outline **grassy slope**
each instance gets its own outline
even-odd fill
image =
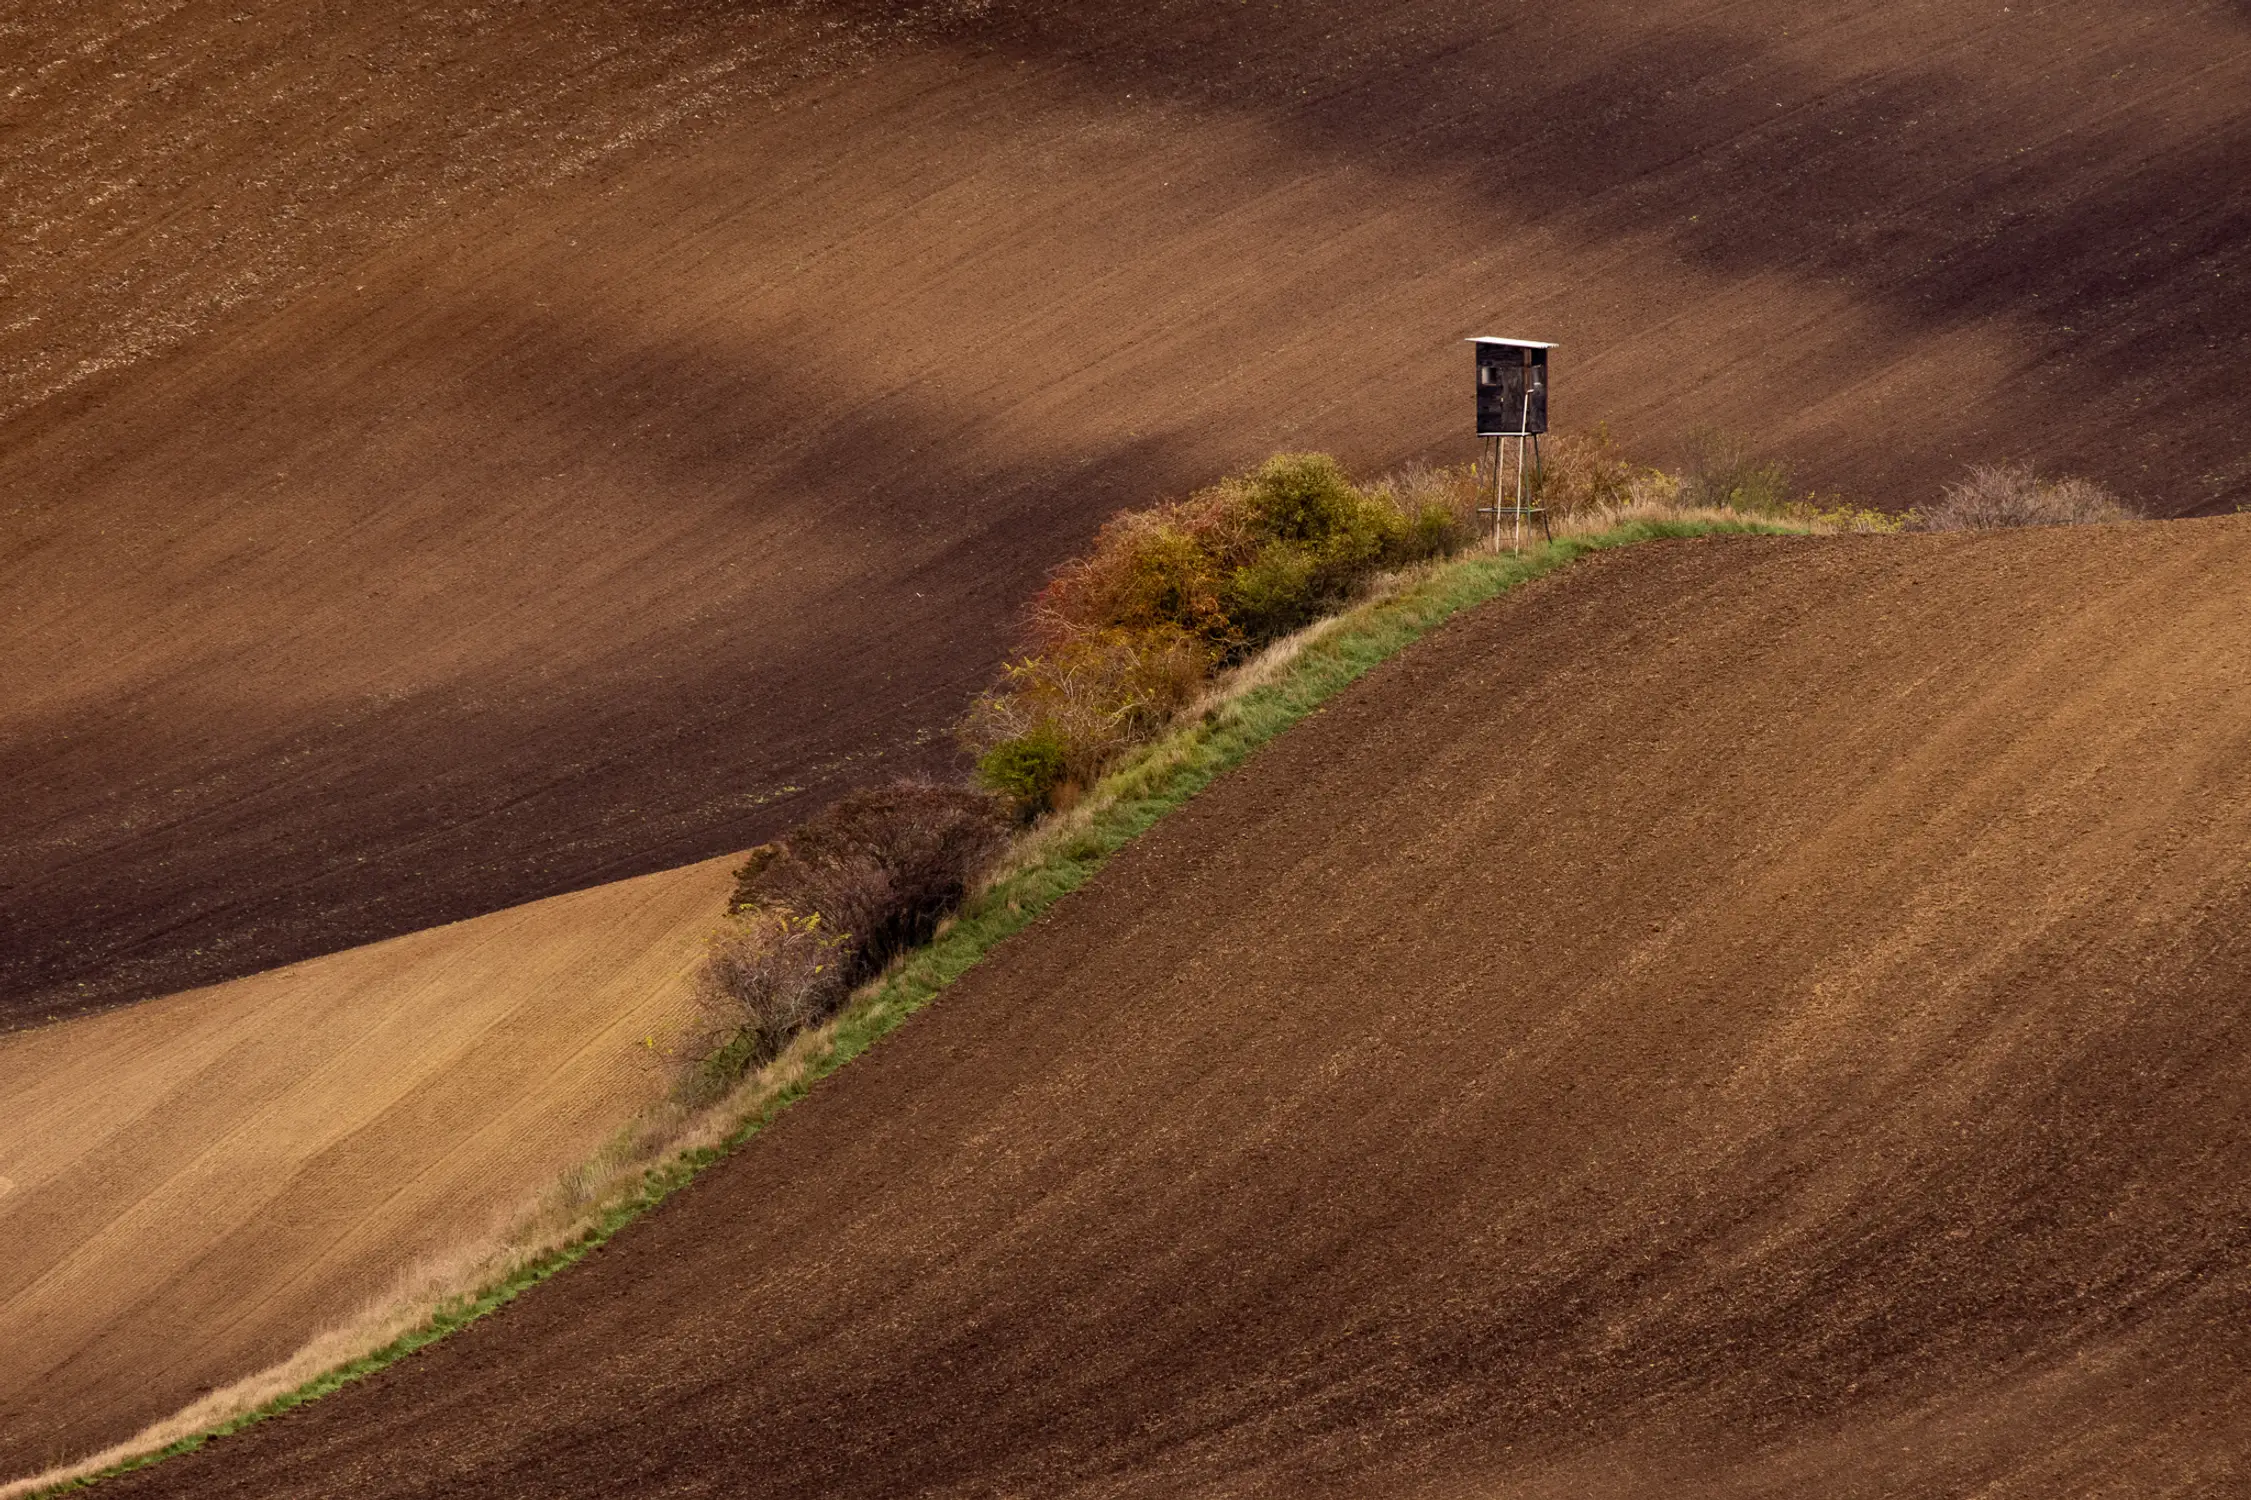
[[[1480,555],[1443,565],[1400,590],[1309,629],[1278,672],[1214,703],[1206,712],[1135,755],[1102,782],[1079,808],[1030,834],[1009,866],[928,946],[909,956],[829,1024],[799,1039],[784,1057],[738,1094],[740,1120],[722,1145],[685,1151],[646,1173],[635,1192],[601,1207],[579,1236],[471,1296],[449,1301],[413,1331],[249,1412],[145,1455],[21,1493],[55,1495],[180,1454],[313,1400],[391,1364],[487,1314],[588,1254],[756,1134],[783,1109],[894,1030],[1003,941],[1086,881],[1120,848],[1374,667],[1458,613],[1592,552],[1663,538],[1799,531],[1800,527],[1747,521],[1641,520],[1592,535],[1565,537],[1527,554]]]

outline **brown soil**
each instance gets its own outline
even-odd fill
[[[470,1255],[665,1088],[698,1039],[685,977],[725,901],[729,860],[568,895],[222,985],[0,1039],[0,1479],[119,1441],[213,1388],[254,1374],[417,1274],[418,1263]]]
[[[1737,427],[1868,500],[1917,501],[1968,460],[2026,457],[2099,475],[2161,512],[2251,500],[2238,374],[2251,357],[2251,33],[2239,4],[2069,2],[2031,10],[1892,0],[1811,18],[1797,5],[1605,0],[1505,13],[1452,0],[750,6],[709,0],[443,6],[400,0],[185,0],[159,5],[30,0],[0,24],[0,598],[0,881],[12,928],[0,955],[0,1025],[180,988],[747,844],[869,768],[930,760],[1037,577],[1106,515],[1288,445],[1321,445],[1360,463],[1463,455],[1463,333],[1519,330],[1563,340],[1557,413],[1571,427],[1606,419],[1653,455],[1704,423]]]
[[[1469,615],[1379,671],[1126,851],[1095,881],[686,1194],[535,1295],[358,1387],[118,1485],[119,1495],[1164,1495],[1856,1496],[2241,1493],[2251,1433],[2251,759],[2251,521],[2037,533],[1657,544],[1599,558]]]

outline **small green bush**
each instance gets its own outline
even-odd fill
[[[1406,561],[1420,561],[1456,553],[1477,541],[1482,534],[1479,507],[1490,503],[1480,465],[1435,466],[1416,461],[1390,473],[1367,488],[1371,494],[1381,496],[1410,521],[1405,547]]]
[[[1279,454],[1266,461],[1246,480],[1236,480],[1230,486],[1256,534],[1264,540],[1298,542],[1318,547],[1365,530],[1373,521],[1380,508],[1352,485],[1337,462],[1325,454]]]
[[[1423,562],[1451,555],[1466,548],[1473,541],[1474,533],[1450,505],[1430,502],[1414,510],[1401,539],[1399,560],[1404,563]]]
[[[1228,617],[1235,624],[1240,642],[1237,651],[1247,651],[1301,628],[1316,618],[1322,602],[1321,559],[1311,548],[1287,542],[1274,542],[1265,547],[1250,563],[1232,572],[1222,598]]]
[[[1209,529],[1235,540],[1234,554],[1219,559],[1227,574],[1220,602],[1233,628],[1223,660],[1235,661],[1345,604],[1377,572],[1431,555],[1425,545],[1436,525],[1421,532],[1386,488],[1356,488],[1334,460],[1321,454],[1283,454],[1268,460],[1249,476],[1224,483],[1214,491],[1210,501],[1228,522]]]
[[[1067,744],[1053,724],[1041,722],[1023,734],[996,743],[977,760],[977,778],[983,787],[1012,799],[1018,808],[1033,813],[1051,808],[1056,791],[1067,779],[1069,759]]]

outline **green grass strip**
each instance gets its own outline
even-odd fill
[[[614,1205],[570,1244],[538,1258],[474,1297],[449,1303],[413,1331],[254,1410],[149,1454],[35,1492],[38,1497],[63,1493],[197,1449],[374,1373],[490,1313],[590,1253],[748,1140],[820,1082],[896,1029],[1001,943],[1086,882],[1122,847],[1370,670],[1458,613],[1591,553],[1656,539],[1736,534],[1799,534],[1803,528],[1758,522],[1646,521],[1587,536],[1562,539],[1525,554],[1479,555],[1450,562],[1395,596],[1350,610],[1301,652],[1275,681],[1261,685],[1131,755],[1089,794],[1084,827],[1051,843],[1034,862],[993,885],[967,906],[938,938],[903,961],[876,989],[843,1012],[832,1026],[828,1049],[810,1059],[801,1078],[770,1095],[719,1148],[688,1151],[646,1174],[639,1194]]]

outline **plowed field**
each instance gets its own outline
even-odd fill
[[[2227,509],[2251,497],[2239,373],[2251,359],[2251,18],[2220,0],[1996,6],[1880,0],[1810,11],[1774,0],[1500,6],[1459,0],[833,5],[673,0],[439,5],[413,0],[26,0],[0,20],[0,786],[0,1021],[13,1025],[196,984],[747,845],[854,776],[932,757],[1037,578],[1108,514],[1293,444],[1364,463],[1464,455],[1464,333],[1513,331],[1559,339],[1557,416],[1662,455],[1692,427],[1731,426],[1867,501],[1908,504],[1971,460],[2025,457],[2103,477],[2157,512]]]
[[[2043,534],[1654,544],[1590,561],[1470,614],[1393,661],[1127,850],[1096,880],[690,1191],[536,1294],[359,1387],[118,1485],[119,1495],[1150,1495],[1869,1496],[2241,1493],[2251,1441],[2251,1112],[2251,523],[2230,520]]]
[[[314,1335],[416,1279],[418,1265],[484,1252],[512,1217],[665,1088],[696,1016],[684,982],[729,888],[725,861],[580,892],[221,985],[0,1040],[0,1480],[96,1450],[294,1353]]]

